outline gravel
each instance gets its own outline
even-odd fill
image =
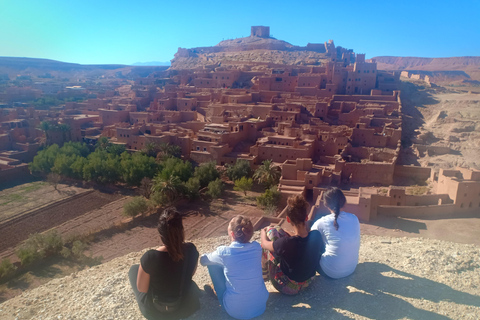
[[[330,280],[318,277],[312,286],[297,296],[286,296],[278,294],[268,282],[266,287],[270,292],[267,310],[259,319],[443,319],[480,319],[480,248],[474,245],[460,244],[421,238],[395,238],[364,235],[362,239],[359,264],[354,274],[344,279]],[[143,319],[134,299],[127,276],[130,266],[138,262],[145,250],[121,257],[60,279],[55,279],[42,286],[26,292],[19,296],[0,304],[0,319]],[[201,302],[202,308],[193,315],[191,319],[224,319],[229,318],[212,297],[204,295],[202,290]],[[227,236],[194,241],[200,253],[212,251],[219,245],[228,244]],[[209,281],[207,269],[199,265],[194,279],[200,288]]]

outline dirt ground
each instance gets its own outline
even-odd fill
[[[441,87],[426,87],[424,82],[417,81],[403,81],[401,89],[402,110],[404,114],[403,135],[402,139],[405,147],[413,143],[430,147],[444,147],[449,148],[450,152],[430,150],[417,156],[411,148],[405,148],[404,153],[399,159],[405,164],[413,164],[438,168],[450,168],[458,166],[480,169],[480,94],[460,90],[448,89]]]

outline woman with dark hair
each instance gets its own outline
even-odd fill
[[[250,242],[253,232],[253,225],[249,218],[240,215],[233,218],[230,222],[228,228],[228,234],[232,242],[229,246],[219,246],[215,252],[202,255],[200,259],[200,265],[207,266],[214,288],[214,289],[207,285],[203,288],[217,297],[223,309],[231,316],[237,319],[249,319],[263,314],[266,308],[266,303],[269,295],[262,277],[261,262],[262,250],[259,244],[255,241]]]
[[[313,281],[320,257],[323,246],[321,235],[318,231],[308,231],[306,225],[308,204],[302,196],[292,196],[288,199],[287,214],[287,222],[293,226],[294,231],[291,235],[278,226],[274,227],[268,227],[261,230],[261,245],[264,250],[262,262],[264,274],[270,280],[272,284],[279,292],[290,295],[296,294],[308,286]]]
[[[321,233],[323,241],[325,242],[325,251],[321,257],[318,271],[321,275],[336,279],[345,277],[353,273],[358,263],[360,240],[360,226],[358,218],[353,214],[341,211],[346,203],[346,197],[339,188],[333,187],[325,191],[323,195],[324,205],[330,210],[331,214],[323,217],[314,223],[311,230],[317,230]]]
[[[196,269],[199,254],[194,244],[184,242],[184,232],[182,218],[178,212],[172,209],[166,209],[159,218],[158,229],[163,245],[154,250],[148,250],[142,257],[139,265],[132,266],[129,272],[129,279],[141,312],[148,319],[175,319],[188,317],[200,308],[198,297],[199,289],[191,279]]]

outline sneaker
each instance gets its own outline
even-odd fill
[[[205,292],[207,295],[212,297],[217,298],[216,292],[215,291],[212,285],[208,284],[205,284],[203,288]]]

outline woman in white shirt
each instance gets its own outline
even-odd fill
[[[346,277],[353,273],[358,263],[359,250],[360,244],[360,226],[358,218],[353,214],[341,211],[346,203],[346,199],[343,193],[339,188],[333,187],[324,192],[324,204],[331,212],[331,214],[323,217],[314,223],[311,230],[318,230],[321,234],[325,244],[325,251],[321,256],[318,271],[321,275],[336,279]]]

